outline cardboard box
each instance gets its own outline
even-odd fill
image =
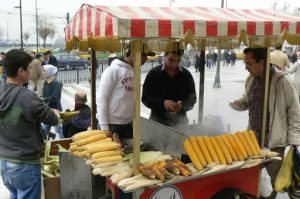
[[[45,199],[61,199],[61,194],[60,181],[60,177],[52,177],[54,178],[49,178],[43,179],[44,187]]]

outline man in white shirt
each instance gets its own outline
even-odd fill
[[[133,79],[134,75],[134,69],[133,71],[134,61],[133,53],[131,50],[131,46],[129,45],[125,54],[124,58],[118,59],[113,60],[111,64],[103,73],[101,77],[99,90],[98,91],[96,100],[97,106],[97,114],[100,127],[101,130],[107,130],[110,132],[117,133],[121,140],[125,139],[129,139],[133,137],[133,132],[132,125],[134,106],[134,83]],[[142,57],[141,64],[143,65],[147,59],[147,55],[152,56],[156,54],[152,52],[147,54],[142,52]]]

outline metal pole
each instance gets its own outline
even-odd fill
[[[95,103],[96,95],[96,72],[97,68],[96,63],[97,59],[96,58],[96,54],[95,50],[92,50],[91,53],[91,73],[90,71],[91,79],[90,77],[91,81],[91,128],[93,129],[97,129],[96,126],[96,101]]]
[[[202,123],[203,119],[203,115],[204,99],[204,86],[205,68],[205,50],[201,50],[200,53],[200,69],[199,67],[200,77],[199,94],[199,103],[198,118],[198,122],[199,124]]]
[[[36,2],[36,51],[38,54],[38,49],[39,45],[38,40],[38,13],[37,4],[37,0],[36,0],[35,4]]]
[[[221,51],[219,48],[218,50],[217,65],[215,79],[214,81],[213,88],[221,88],[220,77],[220,65]],[[221,8],[224,8],[224,0],[221,0]]]
[[[23,51],[23,34],[22,19],[22,0],[20,0],[20,7],[19,5],[20,9],[20,28],[21,42],[21,48]]]

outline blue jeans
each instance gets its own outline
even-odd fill
[[[4,160],[0,160],[1,166],[1,171],[2,179],[4,184],[7,188],[9,190],[11,199],[40,199],[41,197],[41,165],[39,164],[31,164],[15,163]]]
[[[62,127],[60,123],[59,125],[55,126],[55,130],[58,135],[59,139],[63,139],[64,137]],[[47,136],[51,128],[51,126],[47,124],[42,124],[43,127],[45,132],[45,137]]]

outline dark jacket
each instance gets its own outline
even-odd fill
[[[49,60],[48,64],[50,64],[54,66],[57,66],[58,64],[57,58],[54,56],[52,54],[49,58]]]
[[[69,138],[79,132],[86,131],[89,126],[91,126],[91,110],[89,106],[85,104],[76,104],[75,106],[75,110],[73,111],[80,111],[80,115],[74,117],[70,119],[63,122],[63,133],[65,138]]]
[[[2,81],[0,85],[0,158],[9,160],[22,161],[38,161],[40,157],[40,153],[42,144],[41,133],[41,122],[51,125],[55,125],[58,124],[59,120],[55,114],[36,93],[24,87],[6,83]]]
[[[142,101],[144,105],[151,109],[150,119],[158,122],[168,126],[173,126],[185,124],[188,124],[188,120],[186,112],[192,109],[196,101],[196,97],[195,86],[194,81],[192,76],[188,70],[184,68],[173,78],[168,75],[165,70],[161,70],[163,65],[159,65],[149,71],[145,80],[143,87]],[[166,111],[164,107],[164,100],[182,101],[183,102],[181,111],[174,115]]]
[[[57,109],[61,111],[62,111],[61,101],[61,97],[62,83],[59,82],[55,79],[49,83],[48,84],[47,80],[45,81],[43,91],[43,96],[46,103],[50,108]]]

